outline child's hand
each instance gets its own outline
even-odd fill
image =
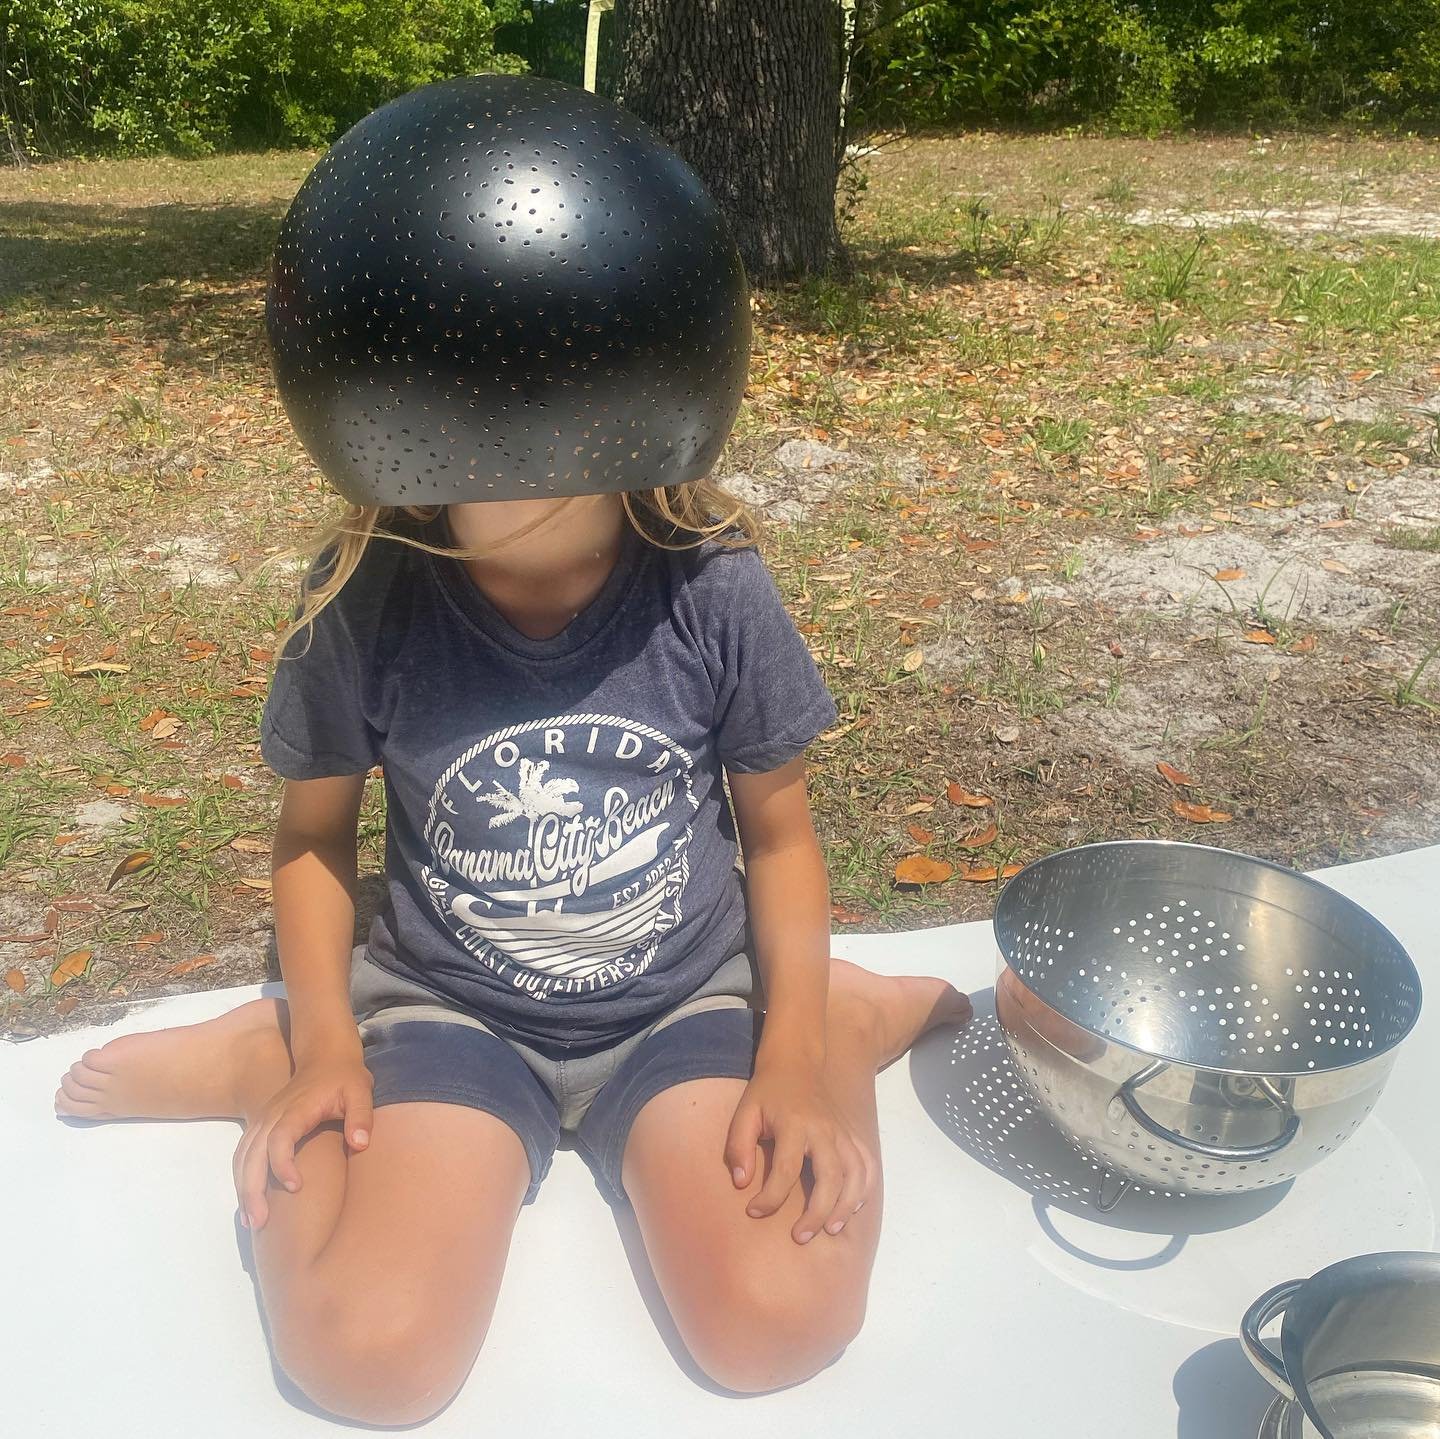
[[[361,1060],[357,1049],[353,1055],[316,1059],[302,1065],[245,1130],[234,1158],[233,1171],[243,1224],[255,1231],[263,1227],[268,1218],[267,1186],[270,1174],[289,1192],[299,1191],[302,1181],[295,1159],[296,1145],[321,1125],[332,1120],[342,1122],[346,1141],[352,1152],[368,1146],[372,1121],[372,1077]]]
[[[797,1243],[806,1244],[821,1230],[837,1235],[873,1191],[875,1165],[866,1147],[832,1103],[820,1071],[808,1063],[761,1059],[737,1108],[726,1143],[725,1157],[737,1188],[745,1189],[756,1172],[757,1144],[766,1139],[774,1145],[769,1175],[746,1209],[751,1217],[766,1217],[778,1211],[800,1179],[805,1159],[809,1159],[814,1183],[806,1207],[790,1232]]]

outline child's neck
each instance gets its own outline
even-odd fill
[[[628,521],[618,495],[564,501],[522,501],[449,505],[449,530],[456,546],[490,552],[465,562],[470,577],[482,594],[518,632],[532,639],[546,639],[558,634],[597,597],[619,558]],[[532,525],[536,528],[509,543],[499,543]]]

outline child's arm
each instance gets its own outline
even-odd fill
[[[356,832],[365,776],[361,775],[287,782],[273,852],[272,867],[277,941],[290,1014],[290,1044],[295,1070],[291,1080],[248,1125],[236,1156],[237,1189],[244,1221],[257,1230],[267,1219],[266,1189],[270,1174],[293,1193],[302,1181],[294,1159],[295,1148],[305,1136],[326,1121],[342,1121],[349,1147],[362,1150],[369,1141],[371,1085],[348,995],[357,871]]]
[[[728,775],[745,861],[751,926],[766,996],[766,1017],[752,1080],[736,1112],[725,1149],[737,1188],[747,1187],[755,1171],[756,1146],[763,1137],[774,1141],[770,1175],[746,1211],[756,1218],[777,1212],[798,1181],[808,1156],[814,1181],[808,1205],[791,1232],[804,1244],[824,1227],[835,1233],[868,1194],[873,1167],[862,1143],[830,1102],[824,1083],[830,928],[827,873],[809,813],[803,758],[770,773]]]

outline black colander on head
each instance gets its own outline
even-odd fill
[[[468,76],[423,87],[374,111],[336,141],[301,186],[280,228],[267,303],[267,327],[278,390],[297,433],[322,472],[345,498],[364,504],[423,504],[592,494],[687,482],[708,474],[733,424],[749,369],[749,305],[743,267],[723,216],[690,167],[643,124],[605,99],[555,82],[508,76]]]

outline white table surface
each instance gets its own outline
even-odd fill
[[[963,1435],[986,1439],[1250,1439],[1269,1398],[1232,1337],[1243,1309],[1262,1289],[1359,1251],[1434,1247],[1433,1195],[1440,1191],[1440,1137],[1425,1095],[1440,1095],[1440,1004],[1433,1004],[1404,1046],[1378,1110],[1339,1153],[1282,1190],[1207,1200],[1125,1199],[1112,1216],[1098,1216],[1088,1202],[1090,1173],[1027,1103],[1010,1070],[990,1009],[995,961],[988,925],[970,924],[895,936],[844,936],[836,950],[880,970],[941,972],[976,994],[977,1021],[966,1033],[936,1033],[880,1079],[888,1207],[866,1329],[847,1355],[810,1383],[776,1395],[736,1400],[704,1386],[683,1357],[649,1285],[633,1274],[624,1234],[577,1155],[562,1152],[537,1202],[522,1214],[489,1342],[459,1399],[423,1431],[441,1437],[558,1431],[623,1437],[733,1436],[754,1426],[802,1436]],[[237,1130],[228,1124],[69,1126],[51,1116],[57,1077],[77,1053],[115,1033],[204,1019],[260,991],[234,988],[139,1007],[116,1026],[0,1048],[0,1431],[27,1439],[301,1438],[344,1428],[284,1398],[271,1369],[234,1213],[228,1166]],[[1376,913],[1408,947],[1424,977],[1440,974],[1440,847],[1324,872],[1323,878]]]

